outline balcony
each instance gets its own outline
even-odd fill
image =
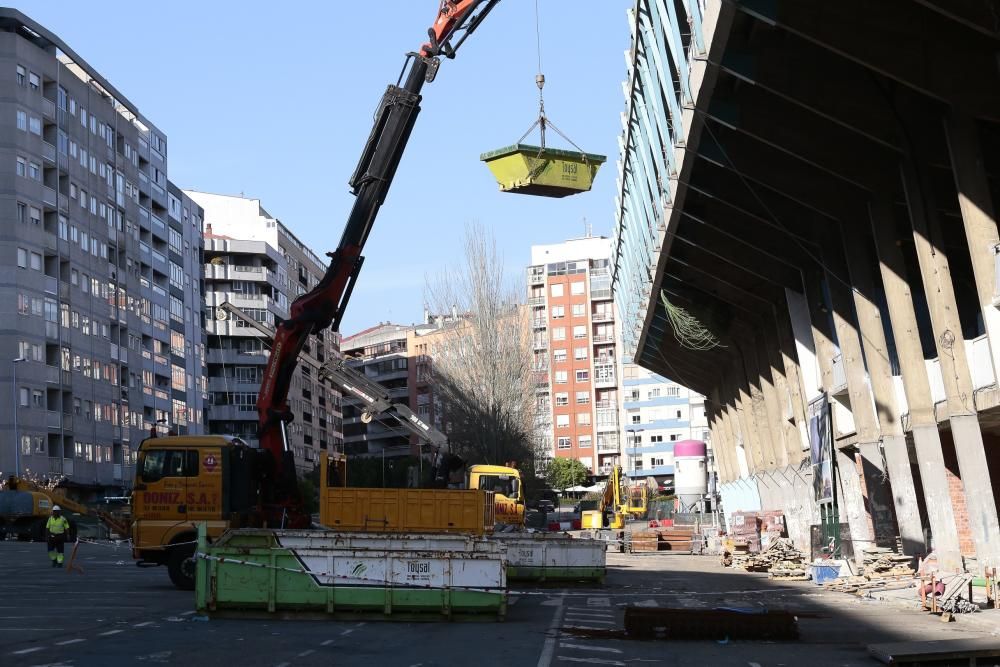
[[[608,300],[612,299],[612,290],[609,288],[603,288],[595,289],[592,287],[590,292],[591,300]]]
[[[539,306],[545,304],[545,296],[544,295],[540,296],[529,297],[527,300],[527,305],[532,306]]]
[[[547,328],[547,320],[543,318],[536,318],[538,319],[533,319],[531,323],[532,327],[537,329],[542,328]]]
[[[537,339],[533,341],[533,350],[548,350],[548,341],[544,339]]]
[[[614,343],[614,334],[595,334],[592,338],[593,344],[605,344]]]
[[[591,318],[592,322],[609,322],[613,321],[613,312],[609,310],[607,311],[596,311],[592,313]]]
[[[62,461],[62,473],[67,476],[72,476],[74,473],[74,459],[70,458],[64,458]]]
[[[595,364],[593,376],[595,387],[611,387],[616,386],[616,379],[615,366],[612,364]]]
[[[599,408],[596,412],[597,431],[617,431],[619,427],[618,416],[617,410],[613,409],[605,409]]]
[[[51,207],[55,208],[57,204],[57,193],[53,188],[46,186],[42,186],[42,191],[41,198],[43,203]]]
[[[540,267],[533,267],[528,270],[528,285],[542,285],[545,281],[545,275],[544,268]]]
[[[56,107],[55,103],[47,98],[43,97],[42,100],[42,112],[44,117],[54,120],[56,115]]]
[[[45,161],[54,164],[56,160],[56,150],[55,146],[50,143],[46,141],[42,141],[42,155]]]
[[[50,429],[61,429],[62,425],[61,413],[57,411],[48,410],[50,411],[46,411],[46,426]]]
[[[616,454],[620,452],[619,446],[617,442],[599,442],[597,448],[598,454]]]
[[[51,456],[48,460],[48,472],[53,473],[63,473],[64,465],[64,459],[60,457],[51,458]]]

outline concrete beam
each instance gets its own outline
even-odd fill
[[[1000,377],[1000,311],[994,305],[994,300],[999,293],[996,277],[996,259],[1000,242],[996,215],[980,147],[979,133],[974,120],[959,113],[953,113],[945,119],[944,126],[950,154],[958,200],[971,258],[977,293],[986,331],[992,344],[991,351],[995,379]]]
[[[939,15],[914,3],[870,3],[863,0],[843,0],[836,3],[811,4],[790,0],[726,0],[732,5],[768,24],[785,30],[912,89],[942,102],[966,109],[977,117],[996,119],[1000,106],[1000,77],[995,58],[996,45],[993,40],[947,21],[941,21]],[[956,77],[952,65],[956,62],[962,62],[963,77]],[[970,80],[980,82],[977,86],[965,85]]]
[[[895,391],[882,318],[878,305],[872,299],[876,291],[873,273],[866,248],[870,248],[874,242],[866,231],[855,224],[847,226],[843,237],[844,249],[851,281],[854,286],[853,295],[870,382],[875,401],[896,519],[905,554],[924,553],[924,538],[915,485]],[[871,458],[870,451],[865,458]]]
[[[731,44],[722,57],[719,68],[725,73],[750,83],[753,87],[774,97],[799,106],[805,110],[890,149],[899,148],[898,127],[890,109],[885,106],[883,93],[876,78],[869,75],[867,70],[828,51],[773,27],[757,24],[752,40],[742,44]],[[843,95],[844,90],[851,90],[851,95]],[[815,72],[823,72],[823,76],[817,77]]]
[[[969,519],[980,567],[1000,566],[1000,523],[993,494],[984,443],[974,403],[972,385],[947,256],[941,243],[933,240],[943,238],[933,204],[927,202],[932,195],[922,186],[917,164],[905,161],[901,169],[915,243],[945,388],[950,423],[968,508]]]
[[[909,411],[908,420],[912,428],[912,435],[930,527],[938,556],[943,568],[954,571],[961,566],[960,548],[955,518],[950,498],[949,486],[941,441],[935,415],[907,272],[896,234],[891,201],[881,196],[871,203],[869,212],[892,329]]]

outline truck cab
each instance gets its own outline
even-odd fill
[[[519,471],[513,467],[490,465],[474,465],[469,468],[467,488],[491,491],[495,494],[495,521],[498,526],[503,525],[523,528],[525,521],[525,504],[523,488]]]
[[[179,588],[192,589],[194,581],[194,558],[197,523],[205,522],[210,540],[218,537],[235,522],[241,525],[252,524],[252,515],[257,505],[257,490],[252,472],[258,463],[258,453],[237,437],[211,435],[154,437],[145,439],[139,446],[132,500],[132,525],[133,555],[140,565],[167,565],[171,580]]]

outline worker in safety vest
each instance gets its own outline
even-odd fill
[[[61,513],[61,509],[58,505],[54,505],[52,509],[52,513],[46,524],[48,552],[53,567],[62,567],[64,559],[64,546],[67,539],[70,528],[70,523]]]

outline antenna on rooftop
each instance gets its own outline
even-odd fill
[[[589,239],[592,235],[592,226],[587,220],[584,216],[583,221],[585,229],[585,237]]]

